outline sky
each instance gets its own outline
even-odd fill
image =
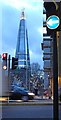
[[[22,9],[25,8],[26,23],[28,31],[28,36],[29,48],[30,56],[30,60],[31,64],[33,62],[38,62],[40,65],[42,69],[43,67],[43,58],[42,60],[43,55],[41,47],[41,43],[43,39],[43,27],[42,29],[43,25],[43,0],[0,0],[0,4],[1,8],[0,9],[2,8],[2,14],[0,14],[0,23],[2,23],[1,26],[2,35],[0,37],[1,41],[2,41],[0,45],[1,46],[2,46],[2,52],[0,49],[0,54],[4,52],[6,52],[11,55],[11,57],[15,56],[16,47],[18,36],[18,32],[20,20],[21,12]],[[1,50],[1,47],[0,48]]]

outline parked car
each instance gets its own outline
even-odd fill
[[[20,100],[20,99],[24,101],[26,101],[34,99],[35,94],[31,92],[25,88],[16,86],[12,86],[15,88],[10,92],[9,99],[14,100]]]

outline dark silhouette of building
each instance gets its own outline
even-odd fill
[[[48,35],[46,23],[46,16],[47,18],[46,13],[47,15],[45,7],[43,7],[43,43],[41,44],[42,46],[43,54],[44,68],[44,89],[48,89],[50,85],[51,80],[53,75],[53,55],[52,57],[53,53],[53,40],[51,36],[49,35]]]

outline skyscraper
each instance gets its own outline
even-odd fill
[[[24,10],[22,10],[20,20],[19,30],[18,34],[18,38],[17,42],[16,51],[15,57],[18,58],[18,67],[21,73],[21,76],[23,84],[24,84],[29,87],[29,82],[30,68],[30,62],[29,51],[28,38],[28,34],[26,25],[26,21],[25,14]]]

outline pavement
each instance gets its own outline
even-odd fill
[[[4,98],[0,97],[0,105],[53,105],[53,100],[52,99],[44,98],[46,97],[42,98],[41,96],[34,96],[36,97],[32,100],[27,100],[29,101],[25,102],[21,100],[10,100],[6,97],[2,97]],[[61,105],[61,101],[59,101],[59,105]]]

